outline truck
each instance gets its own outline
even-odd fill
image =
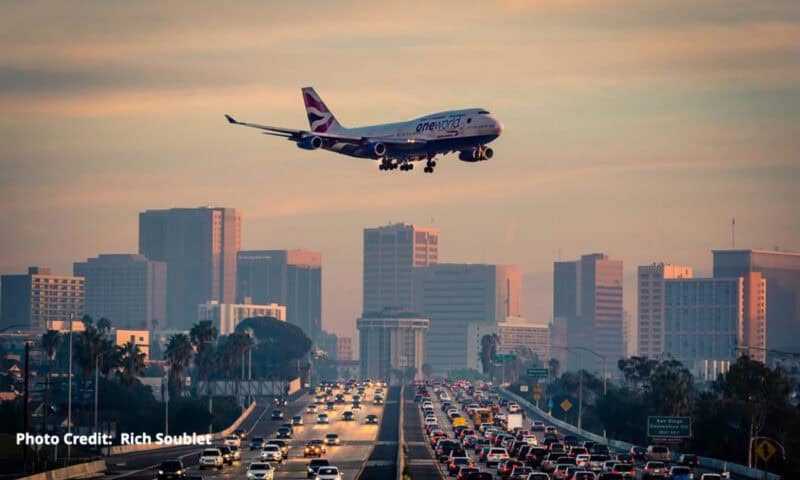
[[[473,412],[473,421],[476,426],[485,423],[493,424],[493,414],[492,410],[485,408],[476,408]]]
[[[507,431],[512,432],[517,428],[522,428],[523,424],[523,417],[522,413],[507,414]]]

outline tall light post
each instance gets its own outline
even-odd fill
[[[579,346],[573,347],[551,345],[551,348],[562,349],[568,351],[578,350],[580,353],[579,385],[578,419],[577,426],[580,430],[582,426],[583,387],[584,366],[583,365],[583,352],[587,352],[592,354],[603,360],[604,367],[603,382],[603,396],[607,395],[607,382],[608,374],[607,357],[604,356],[588,348]]]
[[[68,433],[72,433],[72,374],[73,352],[73,326],[74,314],[70,312],[69,321],[69,339],[68,341],[69,345],[68,352]],[[69,465],[71,457],[71,446],[69,442],[67,445],[67,466]]]
[[[164,368],[164,387],[162,391],[165,407],[165,425],[164,434],[167,435],[170,433],[168,428],[169,424],[169,411],[168,407],[169,403],[169,378],[168,374],[169,370],[169,365],[165,363]]]
[[[94,410],[94,432],[96,433],[98,430],[98,403],[99,381],[99,363],[100,357],[104,355],[104,353],[100,353],[96,356],[95,365],[95,375]]]

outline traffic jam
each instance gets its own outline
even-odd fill
[[[612,452],[607,445],[580,440],[577,436],[560,432],[556,427],[540,421],[529,421],[520,405],[501,396],[497,387],[479,382],[456,381],[450,382],[416,383],[415,402],[420,406],[420,415],[429,443],[432,456],[436,459],[443,477],[460,480],[719,480],[728,477],[711,473],[695,474],[696,457],[685,455],[675,464],[670,463],[669,450],[664,447],[652,446],[645,449],[637,448],[630,452]]]

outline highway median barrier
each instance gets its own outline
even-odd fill
[[[107,468],[105,460],[98,460],[96,461],[88,462],[57,469],[50,470],[29,476],[20,478],[17,480],[62,480],[82,478],[92,476],[106,472]]]

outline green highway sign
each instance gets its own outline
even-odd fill
[[[549,372],[547,368],[528,368],[526,374],[527,372],[527,377],[537,379],[547,379],[549,376]]]
[[[493,357],[493,361],[497,362],[501,362],[507,360],[511,360],[516,358],[516,354],[512,353],[507,353],[509,354],[495,354]]]
[[[692,436],[691,431],[691,417],[663,416],[649,416],[647,422],[647,437],[678,438],[687,438]]]

